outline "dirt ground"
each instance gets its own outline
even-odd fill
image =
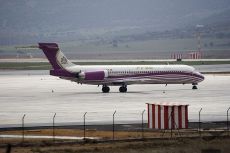
[[[208,133],[202,133],[202,138],[196,136],[198,136],[197,132],[193,131],[181,131],[180,135],[178,135],[178,132],[174,131],[172,139],[170,138],[171,134],[168,130],[162,137],[163,132],[151,131],[145,131],[144,134],[145,139],[141,139],[142,135],[141,131],[115,131],[115,141],[111,141],[112,137],[112,131],[98,131],[90,129],[86,131],[86,136],[95,137],[99,137],[104,140],[103,142],[99,141],[90,140],[82,141],[70,140],[72,141],[56,140],[55,143],[51,139],[47,140],[37,139],[25,139],[23,144],[21,143],[22,139],[5,139],[1,138],[0,143],[0,153],[5,153],[7,149],[7,144],[13,144],[11,148],[11,153],[109,153],[175,153],[229,153],[230,147],[230,137],[224,137],[212,136],[206,137]],[[60,136],[77,136],[81,137],[84,133],[83,130],[69,129],[55,129],[55,135]],[[53,132],[52,129],[43,129],[41,130],[26,130],[24,135],[48,135],[52,136]],[[0,132],[0,134],[21,134],[21,131],[3,131],[5,132]],[[193,136],[193,138],[188,138],[189,136]]]
[[[71,144],[55,145],[50,146],[16,147],[12,147],[11,150],[12,153],[229,153],[230,148],[229,143],[230,145],[230,139],[214,139],[210,140],[202,139],[188,139],[182,138],[184,139],[152,140],[141,141],[121,142],[96,143]],[[4,153],[6,150],[6,148],[1,148],[0,153]]]
[[[195,130],[180,130],[179,132],[176,130],[172,131],[172,133],[169,131],[171,130],[165,131],[158,131],[150,130],[142,132],[141,130],[137,130],[127,131],[120,130],[118,131],[114,131],[114,139],[128,139],[149,138],[164,138],[171,137],[171,134],[172,134],[172,137],[180,137],[197,136],[199,135],[197,131]],[[56,137],[57,136],[61,136],[80,137],[84,137],[84,130],[78,129],[55,129],[54,131],[51,129],[40,129],[38,130],[25,130],[24,133],[25,136],[51,136],[51,139],[40,139],[42,138],[36,139],[30,139],[26,138],[25,137],[24,142],[35,142],[48,141],[52,141],[53,131]],[[112,131],[108,131],[92,129],[86,129],[85,133],[85,137],[95,137],[104,140],[109,140],[113,139],[113,133]],[[6,143],[4,144],[11,143],[18,143],[22,142],[22,138],[1,138],[0,141],[2,143]],[[2,131],[1,130],[0,135],[16,135],[21,136],[23,131],[19,130],[15,130],[13,131]],[[207,135],[207,133],[203,133],[203,136]],[[56,139],[56,141],[62,141],[64,140],[60,140]]]

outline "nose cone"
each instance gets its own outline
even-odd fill
[[[199,72],[195,72],[196,77],[200,78],[199,79],[199,82],[203,81],[205,79],[204,75]]]
[[[202,82],[205,78],[204,75],[200,73],[199,72],[200,77],[203,79]]]

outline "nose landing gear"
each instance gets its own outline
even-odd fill
[[[194,90],[199,89],[197,87],[197,83],[192,83],[193,87],[191,88]]]
[[[198,89],[196,85],[195,85],[191,88],[194,90]]]

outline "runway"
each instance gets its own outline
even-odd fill
[[[129,85],[127,93],[121,93],[118,91],[118,87],[111,87],[111,93],[101,93],[101,87],[86,85],[82,85],[55,77],[47,75],[47,71],[4,71],[0,73],[0,127],[12,126],[16,126],[20,125],[23,114],[26,114],[25,120],[26,126],[39,125],[51,125],[54,113],[57,113],[55,120],[57,124],[82,124],[83,120],[83,114],[87,111],[86,120],[87,124],[108,124],[112,123],[112,116],[114,111],[116,110],[115,119],[116,123],[137,123],[141,122],[141,112],[147,109],[146,103],[163,102],[169,102],[185,104],[189,104],[189,121],[198,121],[198,112],[200,108],[203,108],[201,115],[201,121],[222,121],[226,120],[226,112],[230,104],[229,100],[230,96],[229,92],[230,86],[230,75],[205,75],[205,81],[198,85],[198,90],[192,90],[190,85]],[[144,119],[147,123],[147,114],[145,111]]]

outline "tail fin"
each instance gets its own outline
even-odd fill
[[[55,43],[37,43],[39,44],[39,48],[42,49],[42,50],[46,56],[53,68],[55,70],[65,69],[69,67],[74,66],[74,64],[68,60],[65,56],[60,50],[57,44]]]

